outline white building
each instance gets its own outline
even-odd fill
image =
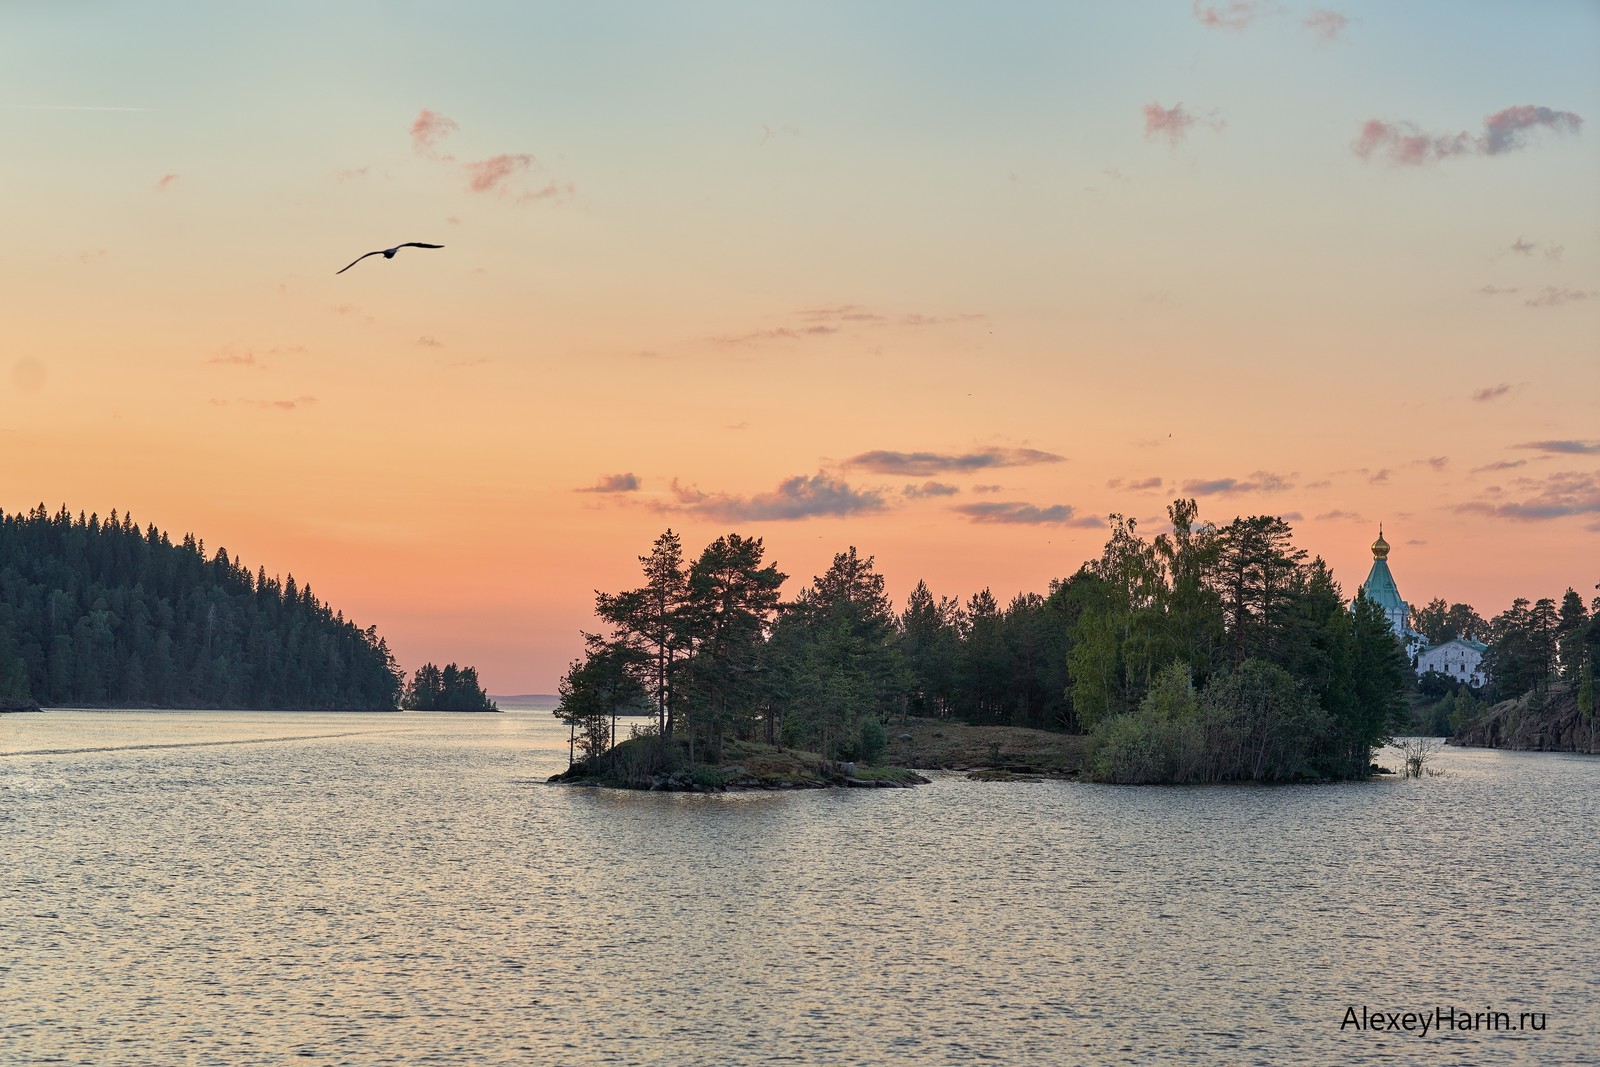
[[[1431,670],[1436,671],[1458,682],[1463,682],[1474,688],[1480,688],[1485,684],[1486,678],[1482,665],[1483,656],[1488,647],[1470,638],[1456,638],[1424,650],[1417,658],[1416,669],[1419,676]]]

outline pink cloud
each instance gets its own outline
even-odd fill
[[[1578,133],[1584,120],[1576,114],[1533,105],[1518,105],[1485,117],[1483,133],[1475,137],[1464,131],[1451,135],[1428,135],[1410,122],[1391,123],[1375,119],[1366,122],[1352,150],[1364,160],[1377,155],[1396,165],[1416,165],[1460,155],[1499,155],[1525,146],[1527,130],[1543,127],[1566,133]]]
[[[436,156],[435,148],[438,142],[460,128],[458,123],[448,117],[423,107],[409,129],[415,151],[420,155],[435,158],[449,158]]]
[[[536,164],[534,157],[527,154],[502,154],[483,160],[465,164],[469,177],[469,188],[475,192],[506,192],[506,185],[513,176],[532,169]]]
[[[1542,126],[1552,128],[1562,132],[1577,133],[1584,121],[1576,114],[1533,105],[1521,105],[1508,108],[1485,118],[1485,134],[1481,141],[1483,152],[1491,156],[1524,146],[1523,131]]]
[[[1311,29],[1322,43],[1337,41],[1350,22],[1348,16],[1331,9],[1313,8],[1304,20],[1304,25]]]
[[[565,195],[572,195],[575,191],[574,183],[559,184],[555,182],[551,182],[542,188],[536,191],[520,193],[515,197],[516,203],[527,203],[558,198]]]
[[[1158,103],[1150,103],[1144,106],[1145,132],[1147,138],[1154,139],[1159,136],[1166,136],[1171,144],[1176,145],[1186,137],[1190,127],[1195,123],[1194,117],[1187,113],[1180,102],[1169,109],[1164,108]]]
[[[178,181],[178,174],[174,173],[167,173],[156,182],[154,187],[156,191],[165,191]]]
[[[1404,165],[1419,165],[1433,159],[1440,159],[1472,151],[1471,141],[1465,132],[1453,136],[1433,136],[1423,133],[1411,123],[1388,123],[1374,119],[1365,123],[1360,137],[1354,147],[1355,153],[1365,160],[1376,154],[1386,156],[1392,163]]]
[[[1272,6],[1259,0],[1231,0],[1223,6],[1201,4],[1200,0],[1193,0],[1192,11],[1195,19],[1209,28],[1242,30],[1248,26],[1259,16],[1272,10]]]

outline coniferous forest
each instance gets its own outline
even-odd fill
[[[587,761],[604,755],[612,743],[611,717],[620,710],[650,713],[653,732],[695,759],[715,761],[727,740],[777,742],[837,759],[875,761],[897,714],[1086,733],[1089,776],[1116,782],[1268,780],[1365,777],[1373,751],[1396,732],[1407,732],[1415,675],[1382,610],[1357,591],[1349,598],[1322,559],[1295,545],[1289,524],[1273,516],[1240,517],[1225,525],[1201,522],[1193,500],[1176,500],[1169,509],[1170,531],[1146,539],[1133,520],[1115,514],[1101,555],[1046,590],[999,602],[986,588],[962,603],[918,583],[900,612],[888,600],[873,560],[851,547],[787,603],[778,594],[786,576],[765,559],[762,540],[724,535],[688,561],[679,537],[668,529],[641,558],[643,586],[597,597],[595,611],[608,631],[585,635],[587,649],[562,681],[559,716],[572,723]]]
[[[152,525],[140,529],[128,515],[72,517],[64,507],[52,515],[42,504],[27,514],[0,515],[0,699],[31,700],[42,704],[302,710],[397,710],[403,675],[376,628],[361,629],[317,599],[310,587],[252,570],[220,548],[208,557],[204,543],[187,534],[178,544]]]

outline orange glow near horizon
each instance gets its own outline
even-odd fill
[[[861,11],[847,24],[779,9],[613,32],[592,12],[501,11],[496,22],[417,12],[374,23],[339,10],[314,27],[218,12],[192,25],[158,9],[85,17],[42,6],[11,45],[16,97],[0,108],[17,219],[1,271],[10,341],[0,363],[0,508],[122,512],[305,583],[354,622],[376,625],[408,670],[428,660],[476,665],[491,693],[550,692],[592,621],[593,593],[638,583],[637,557],[670,525],[691,554],[725,531],[760,536],[793,591],[850,544],[875,557],[898,604],[919,578],[940,595],[1037,593],[1099,553],[1112,511],[1157,534],[1174,497],[1197,497],[1202,520],[1279,513],[1353,594],[1382,520],[1402,596],[1472,603],[1487,618],[1519,596],[1593,595],[1600,515],[1600,142],[1581,121],[1600,118],[1600,9],[1574,4],[1529,21],[1509,10],[1375,9],[1324,39],[1288,17],[1221,32],[1179,11],[922,11],[916,41],[885,16]],[[1371,119],[1434,136],[1469,134],[1459,155],[1417,161],[1358,139]],[[184,45],[153,64],[125,45],[150,33]],[[371,258],[336,276],[353,256],[405,240],[446,246]],[[210,41],[239,51],[224,74],[203,59]],[[737,43],[756,33],[773,51],[755,65]],[[1154,100],[1169,120],[1147,137],[1144,114]]]

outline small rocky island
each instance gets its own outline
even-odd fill
[[[735,790],[784,790],[833,787],[856,788],[907,787],[930,782],[919,770],[966,771],[973,780],[1014,782],[1077,777],[1082,769],[1083,738],[1049,731],[996,725],[976,726],[948,720],[911,718],[891,725],[888,753],[876,764],[830,760],[816,753],[753,741],[727,741],[715,761],[691,760],[682,741],[651,736],[629,738],[595,761],[576,760],[566,771],[548,778],[551,783],[655,791],[716,792]]]

